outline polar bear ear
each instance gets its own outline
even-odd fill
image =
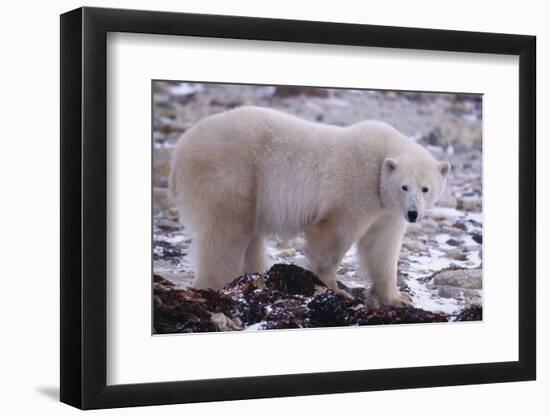
[[[450,171],[451,167],[450,163],[446,161],[443,161],[438,164],[438,168],[442,176],[446,178],[448,175]]]
[[[383,164],[384,170],[389,173],[393,172],[397,167],[397,160],[390,158],[385,158]]]

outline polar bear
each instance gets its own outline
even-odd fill
[[[305,233],[307,265],[328,287],[337,292],[336,270],[346,251],[356,242],[361,265],[372,281],[371,294],[379,304],[397,306],[410,305],[411,298],[397,289],[397,263],[407,222],[418,222],[443,193],[450,167],[449,162],[439,162],[426,150],[389,125],[378,121],[365,121],[346,127],[309,122],[288,114],[266,108],[245,106],[208,117],[200,121],[182,135],[175,148],[170,179],[170,192],[178,208],[181,222],[192,232],[195,255],[195,287],[219,289],[243,273],[265,272],[267,268],[265,236],[272,235],[288,238],[301,232]]]

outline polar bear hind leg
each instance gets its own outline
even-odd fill
[[[400,291],[397,287],[397,265],[403,237],[406,227],[404,219],[386,212],[378,218],[369,228],[363,237],[359,240],[357,247],[361,265],[369,275],[372,285],[371,298],[379,304],[397,307],[403,307],[411,304],[411,299],[409,295]]]
[[[218,227],[215,227],[208,231],[204,230],[195,237],[193,244],[195,271],[195,280],[192,287],[199,288],[210,288],[216,290],[220,290],[228,283],[234,279],[242,275],[244,271],[244,256],[249,238],[245,232],[237,233],[232,227],[231,230],[224,230]]]
[[[180,215],[180,220],[193,236],[191,252],[195,275],[194,287],[203,289],[208,288],[218,290],[244,273],[245,253],[255,229],[254,221],[255,201],[253,170],[234,147],[202,147],[193,142],[191,137],[181,142],[181,147],[177,149],[172,169],[170,187]]]

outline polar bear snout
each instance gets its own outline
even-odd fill
[[[418,217],[418,212],[415,210],[410,210],[407,212],[407,216],[406,220],[412,223],[414,223],[417,221]]]
[[[422,196],[414,195],[410,194],[405,200],[405,206],[403,212],[403,216],[405,220],[411,223],[415,223],[420,221],[423,217],[426,204]]]

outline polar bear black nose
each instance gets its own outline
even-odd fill
[[[409,221],[414,223],[415,222],[416,222],[418,216],[418,212],[413,210],[407,212],[407,216]]]

